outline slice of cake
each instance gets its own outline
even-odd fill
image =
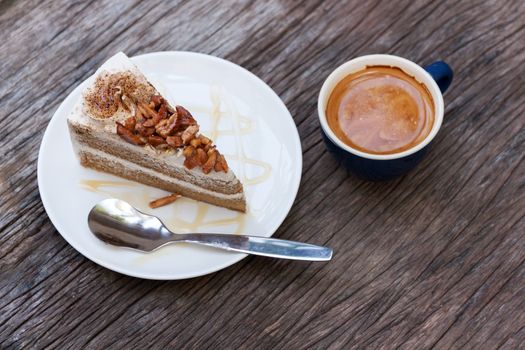
[[[160,94],[124,53],[118,53],[102,65],[88,82],[88,86],[68,118],[68,125],[73,146],[83,166],[109,173],[201,201],[244,212],[247,208],[242,184],[228,166],[224,157],[211,140],[199,132],[199,125],[190,112],[181,106],[172,106]]]

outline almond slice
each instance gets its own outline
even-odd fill
[[[139,133],[142,136],[147,137],[152,136],[155,132],[155,128],[153,127],[147,127],[143,124],[145,123],[137,123],[135,127],[135,131]]]
[[[211,170],[215,168],[217,159],[217,153],[216,151],[214,152],[208,152],[208,158],[206,162],[202,167],[202,171],[206,174],[208,174]]]
[[[154,135],[152,135],[147,138],[149,144],[155,147],[160,146],[158,145],[166,144],[166,139],[165,141],[162,137]]]
[[[143,125],[146,127],[154,127],[163,119],[160,114],[156,114],[153,118],[146,120]]]
[[[174,148],[177,148],[183,146],[182,138],[178,135],[173,135],[175,136],[168,136],[166,139],[167,144]]]
[[[145,117],[149,119],[154,117],[157,116],[157,113],[147,105],[143,103],[138,103],[137,106],[140,111]]]
[[[136,123],[136,120],[134,116],[127,118],[124,122],[124,124],[123,124],[125,128],[132,132],[134,131]]]
[[[117,128],[117,134],[123,138],[126,141],[132,144],[139,145],[144,145],[145,143],[143,139],[137,135],[134,134],[123,125],[118,122],[116,122]]]
[[[160,118],[161,119],[167,118],[168,117],[168,113],[166,103],[162,103],[160,107],[157,112],[157,114]]]
[[[195,148],[199,148],[199,147],[201,144],[201,142],[199,138],[195,138],[190,141],[190,145]]]
[[[189,143],[194,137],[195,139],[195,134],[199,131],[199,127],[196,125],[192,125],[190,126],[184,130],[181,136],[184,143],[185,144]]]
[[[164,99],[160,96],[158,95],[154,95],[152,96],[151,97],[151,102],[153,102],[155,108],[158,108],[161,104],[163,100]]]
[[[197,123],[193,117],[190,112],[183,107],[177,104],[176,108],[177,116],[178,116],[177,125],[179,127],[186,127],[192,125],[196,125]]]
[[[217,159],[217,161],[214,166],[214,170],[218,172],[220,171],[224,171],[226,174],[228,171],[228,166],[224,156],[222,154],[218,154]]]
[[[201,166],[202,166],[207,162],[208,158],[208,157],[205,151],[201,148],[197,148],[196,153],[197,159],[198,159]]]

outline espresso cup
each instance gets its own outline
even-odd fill
[[[416,166],[422,159],[441,126],[444,114],[444,103],[442,94],[449,86],[453,77],[453,72],[449,65],[442,61],[435,62],[423,68],[412,61],[397,56],[380,54],[375,54],[358,57],[343,64],[334,70],[323,83],[318,100],[318,114],[324,140],[329,151],[352,173],[363,179],[375,181],[390,180],[405,174]],[[434,123],[429,133],[424,140],[410,148],[399,153],[387,154],[371,154],[356,149],[346,144],[337,137],[328,124],[326,113],[327,104],[332,92],[338,83],[347,76],[365,68],[368,66],[387,66],[396,67],[413,77],[419,82],[425,85],[432,97],[434,108]]]

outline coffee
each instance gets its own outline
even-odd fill
[[[434,123],[434,106],[432,97],[426,86],[399,68],[387,66],[367,66],[366,68],[347,76],[338,83],[332,92],[328,101],[326,113],[328,125],[340,140],[351,147],[364,152],[374,154],[394,154],[411,148],[424,140],[430,132]]]

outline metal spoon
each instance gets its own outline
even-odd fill
[[[198,244],[226,250],[269,257],[313,261],[329,261],[332,256],[332,249],[325,247],[285,240],[242,235],[195,233],[185,234],[177,234],[169,231],[157,217],[140,212],[128,203],[118,199],[106,199],[95,205],[91,210],[88,216],[88,224],[91,231],[101,240],[109,244],[125,247],[147,252],[152,251],[170,243],[184,242]]]

